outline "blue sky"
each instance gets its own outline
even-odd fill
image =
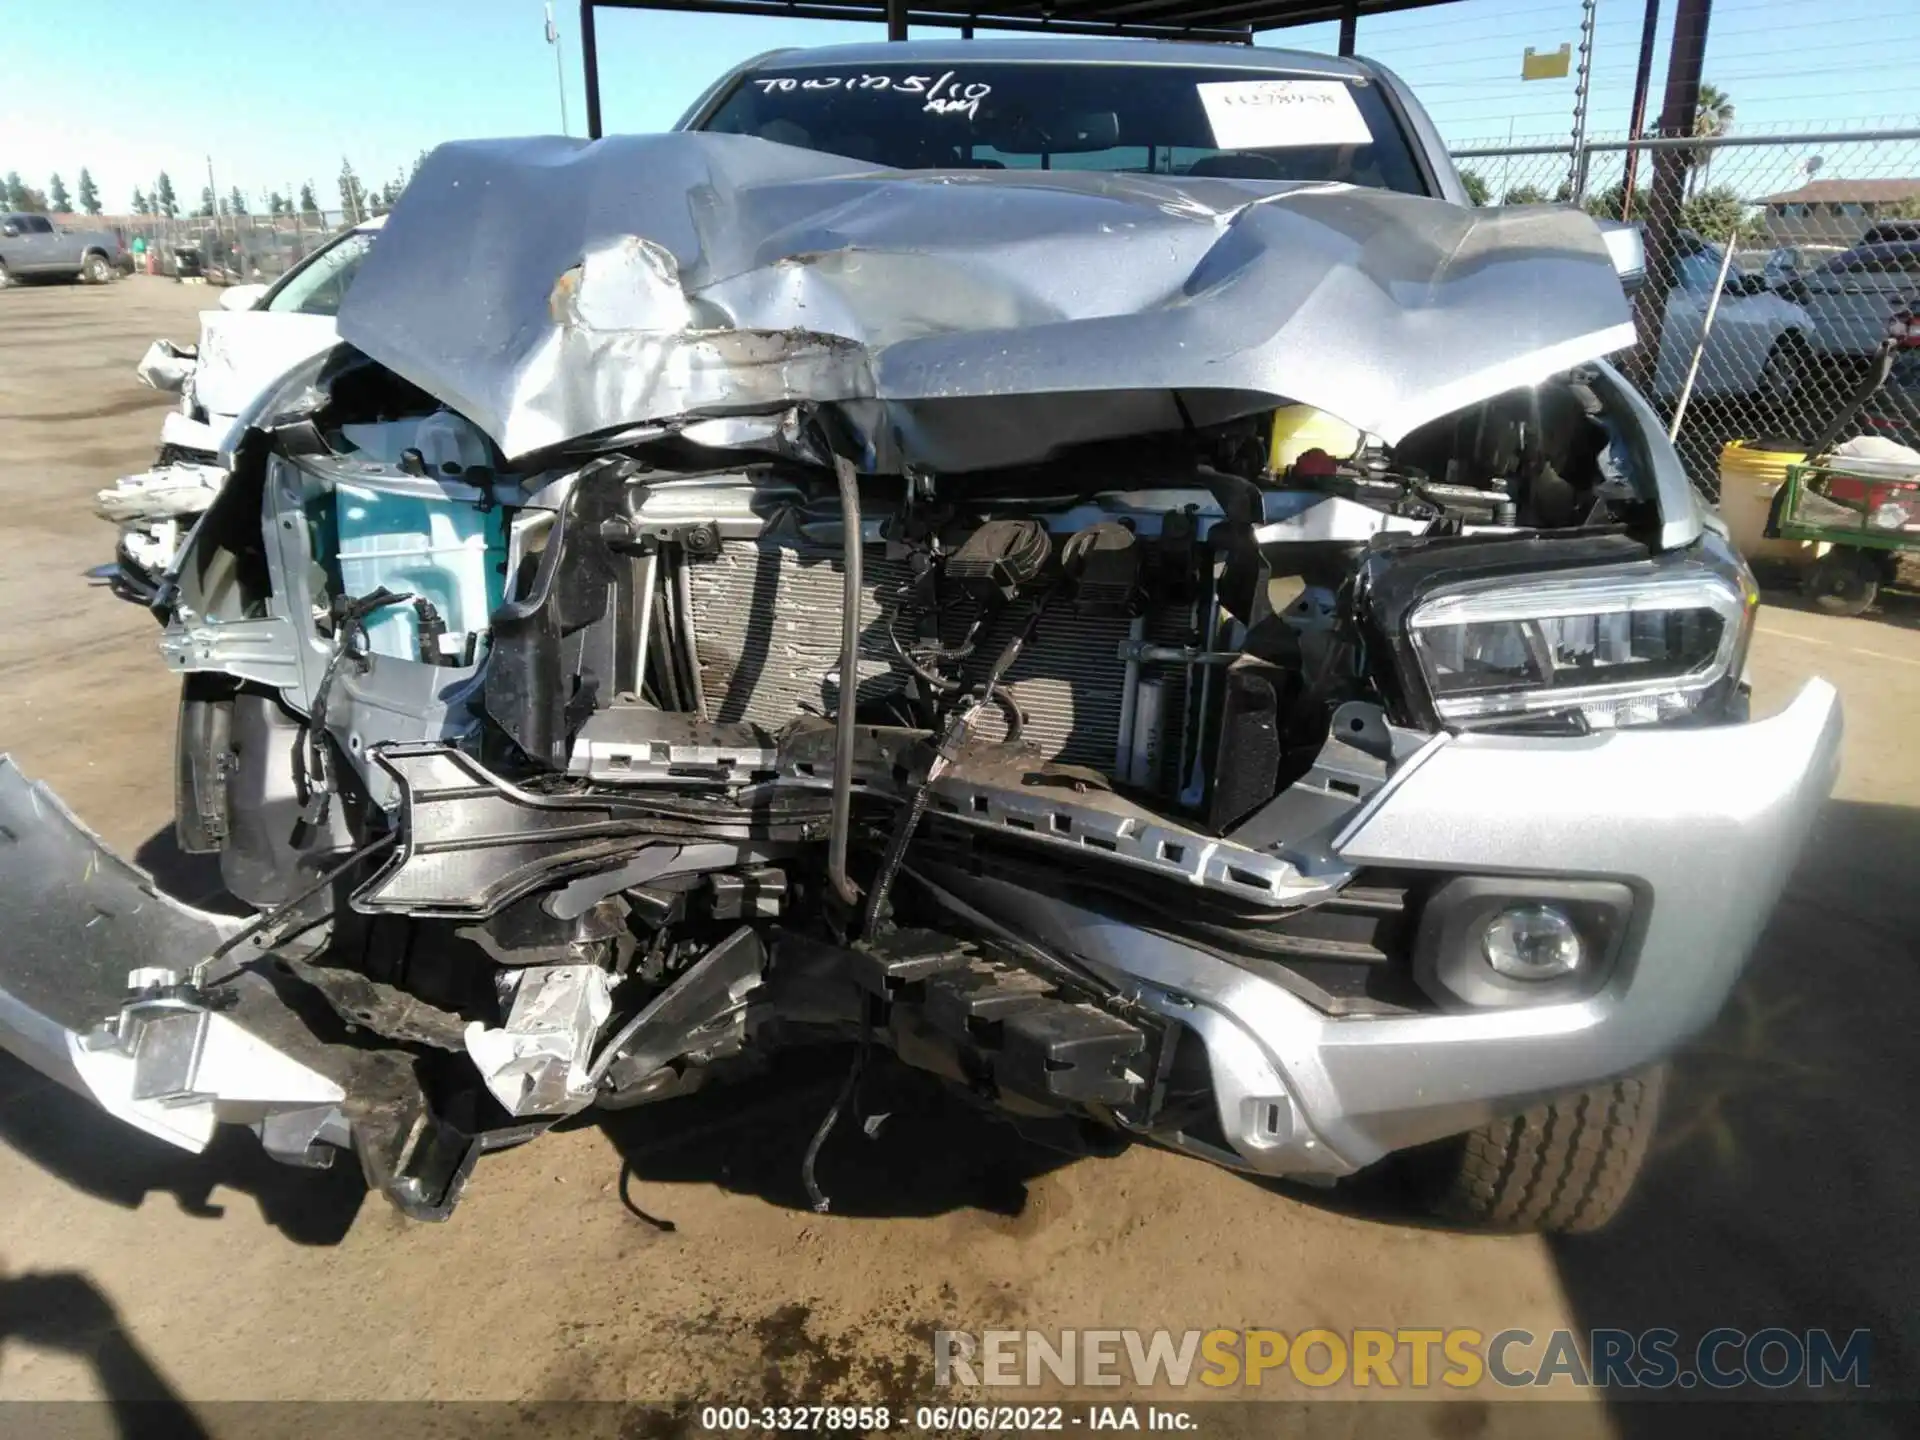
[[[183,6],[108,0],[68,6],[13,0],[0,43],[0,166],[41,187],[56,169],[72,185],[80,165],[89,165],[111,210],[164,168],[184,201],[197,200],[210,156],[221,192],[238,183],[257,205],[268,190],[312,180],[322,205],[334,206],[342,154],[374,185],[443,139],[559,130],[555,69],[536,0],[337,0],[307,7],[213,0]],[[1716,0],[1705,74],[1734,96],[1742,129],[1913,121],[1920,108],[1911,77],[1920,46],[1920,4],[1912,0]],[[1572,81],[1519,82],[1520,52],[1578,40],[1580,0],[1467,0],[1361,22],[1360,49],[1396,68],[1413,84],[1451,141],[1563,137],[1571,127]],[[760,49],[882,38],[864,25],[602,11],[599,28],[608,127],[638,131],[667,127],[712,75]],[[1643,0],[1599,0],[1591,128],[1598,133],[1625,129]],[[577,134],[584,124],[575,3],[563,0],[560,9],[570,118]],[[1261,43],[1331,51],[1336,41],[1331,25],[1267,34]],[[1667,45],[1674,0],[1664,0],[1659,50]]]

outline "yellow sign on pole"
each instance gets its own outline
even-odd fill
[[[1565,78],[1570,74],[1571,56],[1571,45],[1564,43],[1557,50],[1540,53],[1530,46],[1524,51],[1521,79],[1525,81],[1559,78]]]

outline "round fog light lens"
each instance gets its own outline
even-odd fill
[[[1524,980],[1554,979],[1574,973],[1584,961],[1584,947],[1574,923],[1565,913],[1550,906],[1534,904],[1513,906],[1499,912],[1488,922],[1481,941],[1487,960],[1495,971],[1507,977]]]

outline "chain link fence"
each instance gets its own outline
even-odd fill
[[[1721,449],[1736,438],[1797,450],[1816,437],[1854,400],[1894,317],[1920,307],[1920,127],[1869,130],[1723,136],[1708,142],[1595,138],[1577,155],[1567,143],[1457,146],[1453,155],[1482,204],[1579,202],[1598,218],[1636,221],[1647,245],[1649,278],[1635,309],[1640,341],[1620,362],[1669,420],[1685,404],[1676,441],[1696,486],[1717,499]]]
[[[203,278],[214,284],[271,283],[352,221],[344,211],[313,211],[275,216],[225,215],[214,217],[119,217],[108,223],[132,252],[136,238],[142,242],[135,263],[135,269],[172,278]]]

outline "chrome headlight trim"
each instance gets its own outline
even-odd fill
[[[1527,578],[1506,577],[1468,582],[1434,592],[1414,608],[1407,618],[1408,633],[1436,714],[1442,721],[1465,724],[1578,710],[1594,719],[1622,702],[1666,700],[1674,714],[1690,713],[1703,694],[1729,679],[1745,645],[1754,602],[1733,577],[1701,564],[1670,565],[1647,561]],[[1688,614],[1713,615],[1720,625],[1712,644],[1679,673],[1578,684],[1554,683],[1557,674],[1540,621],[1591,617],[1596,621],[1620,619],[1631,630],[1634,617]],[[1445,694],[1439,636],[1469,626],[1511,625],[1541,675],[1537,681],[1461,694]]]

